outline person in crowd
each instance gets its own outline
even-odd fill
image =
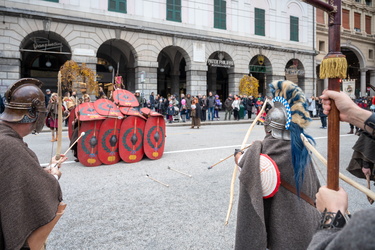
[[[46,89],[45,100],[46,108],[50,100],[51,96],[51,90],[50,89]]]
[[[172,101],[170,101],[166,111],[167,119],[169,123],[173,123],[173,117],[175,113],[175,109]]]
[[[191,115],[192,119],[192,123],[191,127],[193,130],[195,126],[199,129],[201,125],[202,110],[200,104],[199,100],[196,96],[194,99],[193,97],[192,107],[191,105],[192,110]]]
[[[164,102],[164,100],[160,95],[157,100],[157,102],[155,106],[155,111],[159,113],[160,114],[164,115],[165,110],[164,108],[165,106],[163,102]]]
[[[181,99],[180,115],[182,120],[182,122],[186,122],[186,116],[187,112],[186,101],[184,97],[183,99]]]
[[[233,104],[233,98],[230,94],[225,101],[224,104],[225,113],[225,117],[224,120],[227,120],[227,116],[228,116],[228,120],[231,120],[231,116],[233,111],[232,102]]]
[[[140,110],[143,106],[143,98],[142,98],[140,90],[136,90],[134,96],[135,94],[135,97],[137,100],[139,104],[137,107],[134,108],[137,109],[139,112]]]
[[[241,170],[239,178],[240,182],[240,188],[238,201],[237,224],[236,232],[235,249],[306,249],[313,235],[318,224],[319,213],[314,206],[315,195],[320,185],[307,150],[299,136],[310,123],[309,112],[305,107],[306,99],[301,89],[290,81],[275,81],[270,85],[270,89],[274,96],[280,99],[275,99],[274,106],[268,113],[264,126],[266,135],[263,141],[254,141],[244,154],[241,150],[235,150],[235,161]],[[264,177],[267,181],[263,182],[261,176],[276,170],[275,165],[280,173],[280,179],[276,178],[271,181],[272,177]],[[273,162],[266,171],[260,171],[261,162]],[[289,104],[292,112],[288,114],[285,102]]]
[[[319,227],[312,240],[308,249],[372,249],[375,244],[375,239],[373,236],[375,232],[375,212],[374,208],[366,209],[352,214],[350,221],[345,215],[348,207],[348,194],[340,187],[338,191],[332,190],[324,186],[320,188],[316,196],[316,207],[322,214]],[[320,97],[323,103],[324,113],[328,116],[332,108],[330,100],[335,100],[335,105],[339,111],[340,120],[344,122],[350,122],[355,126],[366,131],[359,137],[354,149],[361,153],[365,157],[370,157],[374,159],[373,155],[375,142],[374,132],[375,126],[375,115],[370,111],[362,109],[351,100],[349,96],[342,92],[338,92],[329,90],[325,90]],[[371,170],[363,166],[362,171],[364,175],[370,174]]]
[[[208,103],[206,95],[204,95],[200,98],[198,95],[197,99],[199,100],[199,104],[201,108],[201,121],[206,121],[206,117],[207,117],[206,111],[208,110]]]
[[[98,96],[97,94],[96,99],[103,99],[106,95],[102,87],[100,85],[98,92]]]
[[[240,95],[241,102],[240,105],[240,110],[242,105],[243,109],[243,111],[244,113],[243,117],[244,119],[247,114],[247,110],[246,106],[247,106],[248,99],[247,95]]]
[[[51,131],[52,135],[51,143],[58,140],[57,134],[58,126],[58,105],[59,101],[60,101],[58,96],[57,93],[53,93],[51,96],[49,103],[47,107],[47,127],[49,127]]]
[[[321,123],[321,127],[319,128],[323,129],[326,129],[327,127],[327,116],[323,111],[322,101],[319,97],[319,100],[317,104],[317,110],[318,116],[320,117]]]
[[[59,162],[55,155],[51,160],[50,166],[43,169],[40,164],[36,154],[28,147],[23,138],[33,131],[40,132],[44,125],[46,114],[45,97],[41,89],[42,82],[36,79],[29,78],[21,79],[10,85],[5,94],[6,107],[0,118],[0,144],[3,145],[0,155],[0,212],[1,216],[0,237],[0,249],[29,249],[31,245],[37,244],[43,246],[49,233],[53,228],[53,223],[57,221],[56,214],[59,205],[62,200],[62,193],[58,180],[61,176],[60,164],[68,159],[62,154]],[[48,224],[52,226],[45,236],[38,234],[36,230]],[[37,243],[31,239],[30,234],[38,239]],[[55,165],[59,167],[50,167]]]
[[[155,102],[156,104],[155,99],[154,92],[151,92],[150,96],[149,97],[150,109],[153,110],[154,110],[155,106]]]
[[[316,111],[316,98],[314,96],[310,96],[312,97],[308,99],[308,108],[310,115],[310,117],[315,117],[317,112]]]
[[[87,102],[91,102],[91,99],[89,95],[88,94],[84,94],[82,97],[84,103]]]
[[[245,108],[246,108],[248,116],[248,119],[251,119],[254,105],[254,100],[253,96],[249,96],[247,101],[246,104]]]
[[[207,98],[207,102],[208,118],[209,122],[210,120],[213,121],[214,119],[215,100],[215,97],[214,97],[212,92],[209,92],[209,94]]]
[[[240,117],[239,118],[240,103],[241,101],[238,95],[234,95],[234,101],[232,102],[232,106],[233,110],[234,120],[235,120],[239,121]]]
[[[186,101],[187,112],[186,117],[187,121],[190,121],[191,106],[192,102],[192,98],[190,94],[187,94],[185,99]]]
[[[220,111],[222,107],[222,103],[220,99],[219,100],[219,95],[215,95],[215,101],[214,114],[214,118],[216,118],[216,120],[220,120],[219,114],[219,110]]]

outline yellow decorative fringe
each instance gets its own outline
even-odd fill
[[[341,55],[340,56],[330,57],[328,57],[324,58],[320,66],[320,77],[321,79],[330,78],[339,78],[344,79],[346,78],[347,68],[347,61],[345,57],[346,56]]]

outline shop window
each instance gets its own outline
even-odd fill
[[[361,32],[361,14],[356,12],[354,14],[354,30],[357,32]]]
[[[371,48],[369,51],[369,59],[374,59],[374,52]]]
[[[350,14],[349,10],[343,9],[342,10],[342,25],[344,29],[350,29]]]
[[[290,16],[290,40],[293,41],[299,41],[299,19],[298,17]]]
[[[319,51],[325,51],[325,42],[323,41],[319,41]]]
[[[255,35],[265,36],[265,11],[266,10],[262,9],[255,8]]]
[[[111,11],[123,13],[127,13],[127,1],[125,0],[109,0],[108,3],[108,10]]]
[[[181,22],[181,0],[167,0],[167,17],[166,19],[170,21]]]
[[[366,26],[365,29],[365,30],[367,34],[371,34],[372,32],[371,33],[372,28],[371,21],[372,23],[372,18],[371,16],[367,16],[366,14],[365,20],[366,24],[364,25]]]
[[[214,28],[222,29],[226,29],[226,1],[222,0],[214,0]]]

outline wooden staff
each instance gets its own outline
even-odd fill
[[[320,79],[328,78],[329,80],[328,89],[340,92],[341,87],[340,84],[340,78],[346,78],[347,64],[345,57],[341,52],[340,45],[341,14],[341,0],[329,0],[328,4],[319,0],[302,0],[328,13],[329,19],[329,29],[328,33],[329,39],[329,52],[323,60],[320,67]],[[328,151],[327,155],[328,159],[327,178],[327,187],[337,191],[339,188],[339,146],[340,142],[339,131],[339,112],[333,100],[331,100],[331,110],[328,119]]]
[[[61,71],[59,71],[58,74],[58,127],[57,136],[58,138],[57,143],[56,156],[56,160],[59,160],[61,156],[62,136],[62,124],[63,120],[62,115],[62,96],[61,77]]]
[[[234,189],[236,177],[237,176],[238,166],[236,165],[235,164],[232,176],[231,184],[230,189],[230,199],[226,217],[225,224],[226,225],[228,224],[230,215],[233,207],[234,197]],[[256,123],[259,119],[263,113],[265,109],[266,105],[268,101],[266,98],[265,101],[263,105],[261,110],[252,123],[247,132],[242,143],[241,148],[244,148],[247,142],[252,130]]]
[[[372,191],[368,189],[364,186],[358,183],[346,176],[339,172],[339,178],[351,185],[358,190],[364,193],[369,197],[374,200],[375,200],[375,192]],[[302,134],[300,134],[302,140],[304,144],[311,152],[312,153],[327,167],[327,161],[310,143],[306,137]]]

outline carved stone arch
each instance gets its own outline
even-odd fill
[[[71,48],[67,41],[60,35],[54,32],[49,31],[39,30],[40,31],[35,31],[27,35],[20,43],[21,61],[21,78],[32,77],[40,80],[44,83],[43,90],[48,88],[52,91],[57,91],[57,86],[56,81],[58,72],[60,68],[66,61],[71,59]]]
[[[259,81],[259,87],[258,92],[262,94],[264,97],[267,93],[268,87],[268,83],[272,82],[273,80],[273,72],[272,65],[270,60],[266,55],[262,54],[258,54],[254,56],[250,59],[249,66],[249,73]]]
[[[107,83],[114,83],[115,76],[122,76],[123,85],[122,87],[131,91],[135,91],[135,71],[136,59],[135,50],[133,46],[128,42],[124,40],[120,39],[109,39],[101,44],[97,51],[97,55],[98,61],[96,66],[96,70],[98,77],[98,81],[103,87],[106,94],[109,89]]]

